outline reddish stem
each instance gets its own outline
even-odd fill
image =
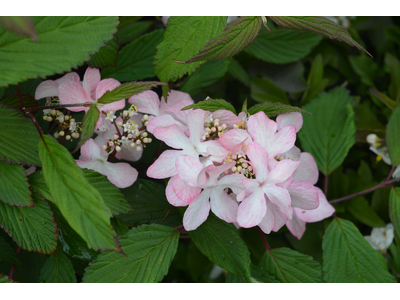
[[[264,245],[266,249],[266,251],[270,251],[271,249],[269,245],[266,240],[264,233],[260,228],[261,227],[256,226],[256,228],[260,237],[261,237],[261,241],[262,240]]]
[[[89,106],[93,103],[79,103],[75,104],[66,104],[62,105],[44,106],[28,108],[25,108],[24,111],[27,112],[33,112],[46,109],[58,109],[70,107],[91,107]]]
[[[114,159],[117,153],[118,152],[114,149],[113,151],[109,156],[107,160],[108,162],[112,162]]]
[[[329,176],[327,175],[325,175],[324,184],[324,193],[326,197],[328,192]]]
[[[37,130],[38,131],[40,136],[44,135],[43,134],[42,130],[37,121],[35,117],[30,113],[26,113],[27,116],[30,117]]]
[[[17,85],[17,90],[19,98],[20,105],[20,109],[23,110],[24,108],[24,103],[22,93],[20,89],[19,85]]]
[[[12,264],[10,271],[10,272],[9,276],[8,276],[11,281],[13,278],[15,268],[15,264]],[[19,255],[22,249],[21,247],[18,247],[16,251],[16,257],[18,258]]]

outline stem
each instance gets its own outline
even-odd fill
[[[15,268],[15,264],[12,264],[10,271],[10,272],[9,276],[8,276],[11,281],[13,278]],[[18,247],[16,251],[16,257],[18,258],[19,255],[22,249],[21,247]]]
[[[108,162],[112,162],[115,157],[117,153],[118,152],[114,149],[113,151],[109,156],[107,160]]]
[[[20,105],[20,109],[23,110],[24,110],[24,103],[23,98],[19,85],[17,85],[17,90],[19,98]]]
[[[36,119],[31,113],[27,113],[27,116],[30,117],[37,130],[38,131],[40,136],[44,135],[43,134],[43,132]]]
[[[32,112],[40,110],[49,109],[58,109],[70,107],[91,107],[89,106],[93,103],[89,102],[85,102],[87,103],[69,104],[60,105],[46,106],[35,107],[29,108],[25,108],[24,111],[27,112]]]
[[[122,139],[122,136],[117,125],[115,121],[113,122],[118,134],[120,139]]]
[[[324,192],[325,196],[327,196],[328,190],[329,176],[327,175],[325,175],[324,188]]]
[[[390,184],[399,180],[400,180],[400,178],[396,178],[388,181],[384,181],[373,187],[360,192],[355,193],[347,196],[330,201],[328,202],[331,203],[337,203],[345,201],[361,195],[363,195],[378,189],[381,188],[390,186]]]
[[[256,226],[256,228],[266,249],[266,251],[270,251],[271,249],[266,240],[264,233],[260,228],[259,226]]]

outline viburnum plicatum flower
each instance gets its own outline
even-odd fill
[[[386,253],[386,251],[389,247],[393,241],[394,237],[394,229],[393,225],[390,223],[385,227],[377,228],[373,228],[370,236],[365,236],[365,238],[374,249],[383,253]]]
[[[66,74],[62,77],[56,80],[47,80],[40,83],[35,92],[35,99],[38,100],[43,98],[52,97],[58,97],[58,88],[60,84],[67,82],[75,82],[79,83],[80,79],[78,74],[74,72],[71,72]]]
[[[102,140],[99,146],[93,139],[89,139],[81,146],[81,155],[76,162],[81,168],[85,168],[90,169],[107,176],[108,180],[112,183],[119,188],[125,188],[130,186],[136,181],[138,174],[137,170],[131,166],[127,163],[112,163],[107,161],[109,154],[101,148]]]

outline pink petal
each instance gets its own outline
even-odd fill
[[[124,108],[126,103],[125,99],[123,99],[121,100],[115,101],[111,103],[107,104],[104,105],[99,107],[101,110],[101,111],[110,112],[108,111],[113,110],[115,112]]]
[[[218,180],[217,186],[225,188],[229,187],[235,194],[239,194],[244,188],[242,181],[243,183],[243,175],[239,174],[229,174],[231,175],[227,175]]]
[[[71,72],[64,75],[64,76],[54,81],[59,84],[59,85],[65,82],[72,81],[80,83],[80,78],[78,74],[75,72]]]
[[[183,124],[175,119],[170,115],[161,115],[163,116],[158,116],[151,119],[148,123],[146,128],[148,132],[153,133],[155,128],[163,127],[167,127],[171,125],[178,125],[179,127],[183,131],[187,129],[187,126]]]
[[[99,70],[94,68],[88,67],[84,75],[83,81],[83,85],[82,83],[83,88],[87,94],[87,95],[91,95],[96,89],[96,88],[99,83],[101,78]],[[99,98],[95,98],[93,99],[97,99]]]
[[[250,116],[248,123],[247,122],[248,127],[248,131],[251,136],[254,140],[254,141],[258,143],[266,149],[271,157],[273,157],[271,153],[269,153],[269,147],[274,137],[274,135],[277,129],[277,123],[267,117],[264,112],[260,112]]]
[[[176,175],[169,180],[166,189],[166,197],[169,203],[174,206],[178,207],[182,206],[186,206],[189,204],[184,201],[178,198],[173,189],[173,185],[172,184],[174,177],[178,176]]]
[[[207,187],[214,186],[218,185],[218,178],[221,174],[227,170],[231,169],[235,164],[235,162],[232,162],[227,164],[223,164],[217,167],[213,165],[208,166],[199,173],[198,177],[197,182]],[[202,183],[204,182],[204,176],[208,179],[206,183]],[[202,175],[206,172],[206,176]]]
[[[188,208],[185,213],[183,219],[183,223],[185,230],[189,231],[197,229],[207,218],[209,214],[210,209],[210,205],[209,198],[211,192],[210,189],[206,189],[190,203]]]
[[[300,179],[305,180],[309,182],[313,185],[317,183],[319,175],[318,168],[316,163],[313,157],[310,153],[304,152],[300,154],[300,164],[296,171],[295,175],[293,179],[295,180]]]
[[[285,224],[288,219],[281,211],[278,207],[279,206],[274,205],[271,201],[267,200],[267,206],[269,210],[271,210],[274,216],[275,222],[274,226],[272,230],[272,231],[276,232],[285,225]]]
[[[311,210],[306,210],[295,208],[297,214],[300,219],[306,222],[317,222],[329,217],[335,212],[335,210],[331,204],[327,201],[326,197],[322,191],[322,190],[317,187],[315,187],[317,190],[319,198],[319,205],[317,209]]]
[[[277,205],[283,214],[290,219],[292,218],[293,213],[293,209],[291,206],[291,200],[289,192],[285,189],[274,185],[264,185],[263,189],[269,199],[273,204]]]
[[[238,207],[238,203],[233,199],[221,188],[213,188],[211,192],[210,199],[210,203],[212,212],[219,218],[229,223],[236,222]]]
[[[167,102],[167,104],[165,101],[163,96],[162,95],[160,106],[160,114],[162,114],[170,107],[183,100],[186,100],[190,102],[190,104],[189,105],[194,103],[194,102],[190,96],[189,94],[182,92],[174,90],[171,90],[168,95]]]
[[[267,206],[267,210],[266,214],[258,225],[264,233],[268,234],[273,230],[275,223],[275,218],[272,210]]]
[[[116,157],[117,159],[130,161],[134,162],[139,160],[142,156],[143,152],[143,148],[139,151],[136,150],[136,146],[135,148],[130,148],[132,147],[128,146],[126,148],[123,146],[121,146],[121,151],[117,152]]]
[[[217,110],[211,114],[213,119],[218,119],[219,121],[220,126],[222,126],[222,124],[226,124],[228,128],[233,128],[233,125],[241,124],[242,120],[232,112],[227,110]]]
[[[199,187],[194,187],[187,184],[179,175],[175,175],[170,181],[172,181],[172,186],[175,193],[178,198],[184,201],[188,204],[192,202],[200,193],[202,189]]]
[[[58,96],[58,88],[59,84],[57,82],[50,80],[46,80],[39,84],[39,85],[36,90],[35,95],[35,99],[38,100],[43,98],[48,97]]]
[[[246,145],[252,142],[252,139],[246,130],[238,129],[231,129],[223,134],[219,139],[219,141],[227,150],[231,151],[233,148],[242,143],[243,143],[245,147]]]
[[[106,175],[109,181],[119,188],[126,188],[132,185],[137,179],[138,173],[136,169],[131,166],[127,163],[113,163],[107,162],[109,163],[105,163],[104,170],[104,175]]]
[[[180,149],[184,149],[189,148],[194,149],[194,147],[189,139],[181,129],[176,125],[170,125],[172,126],[164,127],[159,127],[155,129],[154,129],[153,133],[156,138],[163,141],[169,146],[173,148]]]
[[[93,102],[93,100],[86,94],[84,90],[81,86],[80,83],[76,82],[68,81],[70,82],[65,82],[58,86],[58,94],[61,104],[76,104],[80,103]],[[76,112],[85,110],[86,108],[82,106],[83,107],[70,107],[67,109]]]
[[[202,136],[204,132],[204,123],[205,113],[203,110],[197,109],[192,111],[188,114],[188,120],[189,118],[190,122],[188,122],[189,132],[190,130],[190,137],[189,135],[190,140],[193,145],[197,145],[200,144]]]
[[[284,153],[288,151],[293,147],[296,140],[296,128],[293,126],[285,126],[277,132],[269,142],[268,146],[265,146],[266,149],[271,157],[275,157],[276,155]]]
[[[286,159],[284,159],[276,164],[276,165],[270,172],[266,180],[267,184],[275,184],[284,182],[286,180],[293,174],[300,163],[299,161],[293,161]]]
[[[296,211],[296,209],[294,213],[293,212],[293,217],[291,220],[287,220],[286,225],[290,232],[296,237],[300,240],[305,231],[306,227],[306,222],[298,218]]]
[[[290,112],[292,113],[281,114],[277,116],[276,121],[278,126],[278,130],[286,126],[293,126],[296,128],[296,132],[297,132],[301,129],[303,124],[303,120],[302,116],[300,112]]]
[[[313,185],[306,181],[302,180],[295,180],[287,189],[290,195],[291,199],[291,203],[292,207],[296,207],[308,210],[316,209],[319,205],[318,194],[317,189]]]
[[[144,113],[153,115],[158,116],[160,115],[159,112],[160,101],[158,95],[154,91],[148,90],[136,95],[131,96],[128,101],[130,103],[136,106],[138,111]]]
[[[187,100],[183,100],[169,107],[165,112],[165,113],[170,115],[176,119],[177,120],[184,124],[187,124],[188,122],[188,116],[191,111],[193,111],[192,109],[188,110],[182,111],[183,108],[192,104],[192,102]]]
[[[291,149],[286,152],[285,152],[281,155],[278,157],[284,157],[286,159],[290,159],[295,161],[299,161],[301,156],[301,152],[300,149],[295,146],[294,145]]]
[[[247,155],[251,162],[252,167],[253,167],[256,178],[258,182],[264,182],[267,178],[269,173],[268,168],[268,161],[269,159],[267,151],[260,145],[257,143],[253,142],[248,145],[247,151]]]
[[[101,80],[95,88],[94,100],[95,99],[99,99],[105,93],[108,91],[112,91],[113,90],[117,87],[121,85],[118,81],[112,78]]]
[[[147,176],[149,177],[161,179],[171,177],[177,174],[177,171],[175,166],[175,162],[177,157],[182,154],[182,151],[170,150],[165,150],[159,157],[148,169],[147,172]]]
[[[198,176],[203,167],[198,158],[196,158],[186,155],[181,155],[176,159],[175,164],[176,168],[179,175],[187,184],[193,187],[197,187],[198,186],[197,181]]]
[[[264,196],[264,192],[260,187],[256,191],[242,201],[239,206],[238,211],[237,221],[240,227],[249,228],[258,225],[262,220],[265,215],[267,210],[266,203]]]
[[[249,179],[243,176],[242,177],[242,183],[246,191],[246,192],[253,193],[260,185],[260,183],[255,179]]]
[[[203,152],[205,147],[205,153],[209,155],[211,160],[215,162],[222,163],[230,151],[228,150],[219,143],[219,141],[215,140],[209,140],[211,141],[206,141],[196,146],[199,151]]]
[[[82,156],[88,160],[91,161],[99,160],[106,161],[108,155],[103,149],[103,152],[93,139],[88,139],[81,147],[81,156]]]

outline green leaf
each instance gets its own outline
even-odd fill
[[[385,223],[376,213],[369,205],[368,201],[364,197],[360,196],[345,202],[345,206],[350,212],[352,214],[361,222],[371,227],[385,227]]]
[[[386,136],[386,140],[390,156],[392,163],[393,166],[396,166],[400,164],[400,105],[397,105],[392,114],[387,125]]]
[[[0,261],[5,261],[13,264],[20,265],[21,263],[19,259],[17,258],[16,253],[9,244],[1,235],[0,238]]]
[[[237,60],[233,59],[232,59],[230,65],[229,63],[228,71],[230,75],[241,82],[246,86],[250,86],[250,78],[247,72],[240,64]]]
[[[103,199],[105,204],[109,207],[111,211],[114,216],[128,213],[133,211],[131,207],[124,197],[120,190],[108,180],[106,176],[103,175],[92,170],[84,169],[83,170],[84,175],[91,185],[99,191]]]
[[[0,200],[10,205],[23,206],[29,206],[33,205],[31,194],[27,180],[26,174],[23,167],[20,165],[9,164],[0,160]]]
[[[63,17],[52,16],[48,17],[32,17],[38,37],[39,42],[34,42],[29,38],[22,38],[18,35],[7,32],[0,27],[0,86],[5,86],[23,81],[29,78],[43,77],[71,70],[90,58],[89,55],[97,52],[106,42],[110,40],[115,32],[118,21],[118,17]]]
[[[47,203],[34,193],[32,196],[34,205],[34,207],[26,207],[10,206],[0,201],[0,222],[1,226],[13,239],[22,249],[48,254],[53,252],[56,248],[57,242],[56,225],[53,219],[51,210]]]
[[[101,73],[102,78],[113,78],[121,82],[139,80],[155,76],[154,71],[153,61],[156,54],[156,46],[162,42],[163,38],[164,30],[160,29],[144,35],[125,46],[119,51],[118,58],[116,62],[116,67],[108,67],[102,70]]]
[[[374,80],[378,77],[380,76],[382,70],[380,68],[376,62],[372,59],[368,57],[363,53],[360,54],[362,55],[356,56],[349,56],[349,60],[352,67],[357,74],[361,80],[362,83],[366,85],[371,87],[375,87]]]
[[[30,187],[46,199],[52,201],[53,203],[53,199],[47,186],[43,175],[43,170],[41,169],[28,176],[28,181],[30,185]]]
[[[307,111],[300,108],[280,103],[263,102],[259,104],[255,105],[248,109],[248,113],[251,115],[255,114],[261,111],[263,111],[269,118],[277,116],[277,115],[292,112],[307,112]]]
[[[400,188],[392,188],[390,193],[389,204],[389,213],[390,219],[398,235],[400,235]]]
[[[22,82],[23,83],[18,83],[18,87],[20,88],[22,94],[28,94],[32,96],[33,97],[38,86],[43,80],[39,78],[35,78]],[[4,95],[12,95],[10,94],[18,95],[17,85],[9,85],[5,90]],[[34,100],[36,104],[34,105],[37,106],[38,104],[38,100]]]
[[[173,61],[173,60],[185,61],[191,58],[203,48],[207,42],[221,33],[226,26],[227,17],[194,16],[196,17],[177,17],[171,16],[168,21],[168,26],[165,32],[163,41],[157,47],[157,52],[154,63],[155,65],[155,72],[162,82],[175,81],[179,78],[188,73],[190,75],[199,66],[206,61],[197,62],[190,64],[180,64]]]
[[[262,29],[254,41],[243,51],[253,56],[264,61],[277,64],[283,64],[297,61],[307,56],[316,45],[322,40],[322,36],[314,33],[294,31],[285,29],[278,29],[270,31]]]
[[[118,30],[116,34],[118,40],[118,44],[122,45],[130,42],[137,38],[148,30],[153,23],[153,21],[144,21],[136,22],[142,17],[132,17],[125,16],[119,17],[119,21]]]
[[[346,90],[341,86],[327,93],[322,93],[310,103],[303,107],[313,115],[303,114],[303,126],[298,135],[304,151],[311,153],[318,165],[318,169],[326,175],[328,175],[339,166],[342,164],[349,150],[355,144],[355,135],[356,129],[354,119],[354,112],[350,104],[351,98]]]
[[[267,101],[272,102],[281,102],[285,104],[290,104],[289,100],[285,92],[280,88],[275,85],[267,78],[251,77],[251,95],[254,100],[258,102],[263,102]]]
[[[68,222],[71,227],[88,243],[89,248],[97,250],[118,250],[119,248],[115,240],[117,236],[112,229],[110,223],[111,211],[105,204],[100,194],[89,182],[85,177],[81,168],[78,166],[68,150],[51,137],[43,135],[39,145],[39,155],[43,165],[43,174],[47,185],[51,193],[52,199]]]
[[[40,282],[45,283],[75,283],[77,282],[74,269],[72,264],[68,257],[61,250],[57,250],[52,254],[48,257],[45,264],[41,270]]]
[[[250,17],[240,17],[228,25],[221,34],[209,41],[201,50],[188,60],[184,61],[178,61],[181,63],[191,63],[206,60],[220,60],[232,57],[243,50],[248,45],[255,39],[261,29],[262,19],[261,17],[256,17],[252,16]]]
[[[1,274],[0,275],[0,283],[13,283],[14,281],[9,279],[8,276]]]
[[[323,266],[324,280],[329,283],[334,283],[338,282],[343,283],[374,282],[396,282],[388,271],[388,267],[386,261],[382,255],[371,247],[365,238],[361,234],[357,228],[352,222],[338,218],[335,218],[327,229],[323,238]]]
[[[352,38],[345,27],[341,26],[330,20],[324,17],[294,16],[279,16],[277,17],[268,17],[271,19],[277,24],[283,27],[288,29],[292,29],[315,32],[323,35],[331,39],[335,39],[341,42],[345,42],[351,46],[355,47],[361,51],[365,51],[368,55],[372,57],[370,53],[367,51]]]
[[[179,89],[183,92],[185,92],[193,96],[197,94],[207,87],[210,86],[216,82],[226,74],[230,61],[228,58],[227,60],[213,61],[208,62],[203,65],[186,79],[183,83],[182,87]]]
[[[262,258],[259,265],[272,276],[276,278],[279,282],[286,283],[318,283],[322,282],[322,276],[321,267],[319,263],[313,260],[313,258],[288,248],[279,248],[267,251]]]
[[[100,112],[96,105],[92,104],[90,108],[83,118],[82,129],[81,134],[81,138],[78,144],[78,148],[79,147],[85,143],[93,134],[100,116]]]
[[[399,45],[400,45],[400,27],[395,25],[393,25],[386,28],[385,27],[384,32],[387,37],[391,40]]]
[[[118,46],[115,35],[105,46],[100,48],[99,52],[95,53],[97,54],[92,55],[90,61],[87,63],[93,68],[104,68],[110,66],[116,66],[116,64],[118,53]]]
[[[262,268],[258,266],[256,266],[252,264],[251,267],[251,282],[254,283],[280,283],[280,282],[270,275]],[[232,273],[228,273],[226,277],[226,283],[246,283],[246,281],[240,276]]]
[[[126,214],[118,217],[124,221],[131,223],[135,226],[154,223],[170,226],[177,226],[182,224],[182,219],[176,207],[174,207],[168,203],[165,193],[165,186],[159,184],[148,180],[139,179],[131,186],[121,191],[130,205],[135,211],[135,213]]]
[[[373,88],[371,88],[370,87],[369,92],[384,104],[390,109],[393,110],[397,105],[397,103],[393,100],[389,98],[389,97]],[[373,99],[374,101],[374,98]]]
[[[31,120],[25,117],[21,111],[17,111],[4,104],[0,103],[0,160],[6,161],[9,163],[25,164],[32,165],[30,164],[41,165],[38,155],[38,150],[37,145],[39,141],[39,135]]]
[[[391,82],[388,89],[389,96],[397,102],[399,102],[400,100],[400,63],[398,59],[394,56],[387,52],[385,55],[385,64],[388,69],[389,69],[391,78]]]
[[[18,110],[20,110],[20,102],[18,94],[12,94],[0,100],[1,103],[4,103],[9,105],[15,109]],[[38,101],[34,99],[34,97],[29,94],[22,94],[22,96],[24,103],[24,107],[26,108],[37,107],[38,105]]]
[[[323,79],[324,64],[323,63],[322,55],[318,54],[314,59],[311,66],[310,72],[308,76],[307,83],[310,88],[304,92],[301,100],[303,104],[307,104],[313,99],[321,92],[325,89],[329,81],[328,79]]]
[[[123,99],[125,99],[142,92],[150,89],[159,85],[166,85],[166,83],[149,81],[150,82],[131,82],[125,83],[119,86],[112,91],[108,91],[101,96],[97,101],[101,104],[105,104],[114,102]]]
[[[29,36],[32,40],[37,41],[37,34],[36,34],[33,22],[31,18],[27,16],[1,16],[0,19],[0,25],[4,27],[7,30],[16,34]]]
[[[236,115],[236,111],[235,109],[230,103],[225,100],[221,99],[209,99],[207,100],[201,101],[197,103],[185,107],[181,110],[187,110],[192,108],[197,109],[201,109],[212,112],[218,110],[227,110],[232,112]]]
[[[124,235],[128,232],[130,228],[129,229],[130,224],[128,224],[119,219],[113,218],[111,220],[111,224],[113,228],[119,236]]]
[[[83,282],[88,282],[135,283],[158,282],[166,275],[177,250],[179,238],[179,233],[176,229],[160,225],[143,225],[139,227],[131,229],[125,236],[119,239],[120,244],[123,251],[126,255],[114,252],[107,252],[100,254],[96,260],[91,262],[84,275]]]
[[[232,224],[227,223],[216,217],[214,214],[210,213],[207,220],[199,227],[193,231],[189,231],[189,234],[199,250],[213,262],[228,271],[235,274],[244,276],[244,279],[249,283],[251,274],[250,269],[250,253],[242,239],[240,237],[236,227]]]

